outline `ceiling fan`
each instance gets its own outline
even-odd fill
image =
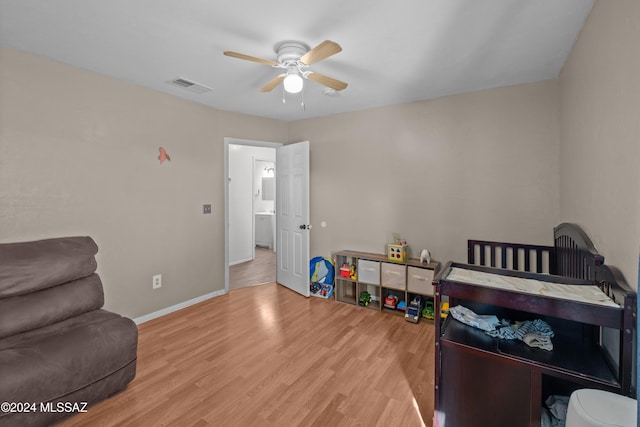
[[[347,87],[347,83],[307,69],[311,64],[325,59],[342,51],[341,45],[329,40],[325,40],[311,50],[307,44],[295,41],[284,41],[275,45],[274,49],[276,53],[277,61],[255,57],[232,51],[224,51],[224,55],[255,62],[286,70],[286,71],[265,84],[259,91],[264,92],[270,92],[282,82],[287,93],[299,93],[303,87],[303,79],[307,79],[328,87],[336,91],[341,91]]]

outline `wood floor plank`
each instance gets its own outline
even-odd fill
[[[433,410],[434,334],[433,322],[410,324],[402,317],[317,298],[305,298],[275,283],[243,288],[140,325],[137,376],[125,391],[90,408],[87,413],[79,414],[62,422],[61,426],[219,426],[375,426],[431,426]]]
[[[273,282],[276,280],[276,253],[268,248],[256,247],[254,260],[230,266],[229,269],[229,286],[230,290],[239,289],[244,287]]]

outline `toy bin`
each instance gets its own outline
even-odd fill
[[[404,291],[405,289],[405,275],[406,277],[405,269],[406,269],[405,265],[399,265],[383,262],[381,268],[381,282],[383,287],[396,289]]]
[[[364,283],[375,285],[380,285],[380,263],[376,261],[372,261],[360,259],[358,259],[357,266],[359,277],[359,282]]]
[[[407,273],[407,287],[408,291],[424,295],[428,295],[432,296],[434,292],[433,287],[434,270],[409,266]]]
[[[310,295],[323,298],[330,298],[333,294],[335,269],[332,259],[321,257],[315,257],[310,260]]]

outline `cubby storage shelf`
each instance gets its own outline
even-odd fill
[[[374,299],[366,308],[396,315],[404,315],[405,311],[384,307],[384,301],[388,294],[396,295],[399,301],[403,300],[408,304],[413,296],[418,295],[425,299],[433,297],[433,278],[440,268],[440,262],[421,263],[418,259],[411,258],[404,262],[390,261],[385,254],[381,254],[347,250],[334,253],[336,271],[335,290],[334,294],[336,301],[358,305],[361,292],[366,290]],[[344,263],[356,266],[356,280],[340,276],[340,268]]]
[[[356,281],[351,280],[337,277],[335,281],[335,287],[334,294],[336,301],[352,304],[357,304],[357,285]]]

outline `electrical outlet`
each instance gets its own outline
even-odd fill
[[[162,287],[162,278],[161,274],[157,274],[152,277],[152,289],[157,289]]]

